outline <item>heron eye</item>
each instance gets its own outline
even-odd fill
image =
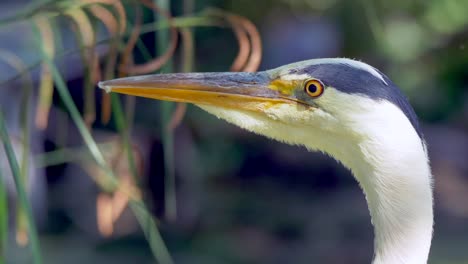
[[[324,87],[322,83],[318,80],[313,79],[305,82],[305,86],[304,88],[306,93],[310,96],[315,98],[321,96],[324,90]]]

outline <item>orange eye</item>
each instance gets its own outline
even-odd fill
[[[312,80],[308,80],[305,82],[305,86],[304,88],[306,93],[310,96],[315,98],[321,96],[324,91],[324,86],[321,81],[314,79],[310,79]]]

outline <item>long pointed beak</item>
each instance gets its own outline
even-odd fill
[[[210,105],[228,108],[251,110],[260,111],[273,104],[280,103],[293,103],[295,102],[282,95],[275,89],[271,87],[271,78],[266,72],[248,73],[229,72],[227,73],[187,73],[161,74],[130,77],[100,82],[99,87],[104,89],[109,92],[114,92],[161,100],[192,103],[203,105]]]

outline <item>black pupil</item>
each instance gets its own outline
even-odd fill
[[[316,93],[318,89],[316,85],[314,84],[309,84],[308,87],[308,92],[311,93]]]

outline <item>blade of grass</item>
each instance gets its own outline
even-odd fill
[[[39,129],[43,130],[47,127],[48,123],[48,118],[50,110],[52,104],[53,90],[53,83],[50,71],[46,65],[42,64],[40,84],[39,92],[39,102],[37,107],[35,121],[36,125]],[[53,29],[51,24],[47,18],[40,17],[34,21],[40,32],[42,43],[42,49],[49,57],[53,57],[55,53],[55,47],[54,34]]]
[[[167,127],[170,122],[172,114],[174,108],[174,104],[170,102],[161,102],[161,114],[160,112],[162,128],[162,140],[164,152],[165,178],[165,208],[165,215],[168,220],[175,220],[177,216],[175,185],[174,149],[173,140],[174,142],[173,133]],[[157,49],[159,54],[163,54],[167,50],[170,39],[170,31],[166,29],[158,31],[157,37]],[[154,0],[154,4],[158,6],[163,10],[170,11],[170,2],[167,0]],[[162,72],[172,72],[173,68],[171,60],[169,60],[161,69]],[[155,12],[155,17],[161,17],[159,13]]]
[[[139,182],[138,177],[138,172],[136,166],[131,144],[130,139],[130,132],[126,123],[126,117],[123,110],[118,94],[113,93],[111,96],[112,102],[112,107],[115,119],[116,126],[118,130],[122,136],[124,151],[127,153],[131,171],[133,176],[134,183],[138,186]]]
[[[195,44],[193,34],[193,30],[188,28],[179,29],[180,31],[182,42],[182,72],[189,72],[193,71],[194,65],[194,56]],[[167,126],[168,130],[172,131],[181,123],[186,112],[187,107],[185,103],[178,103],[176,108]],[[183,9],[184,15],[188,15],[193,13],[194,4],[194,0],[185,0],[183,3]]]
[[[132,200],[129,204],[137,219],[144,232],[145,236],[148,241],[151,241],[150,245],[152,252],[159,256],[158,261],[162,264],[172,264],[174,263],[163,241],[156,224],[153,218],[149,213],[144,203],[138,201]]]
[[[189,28],[181,29],[182,39],[182,58],[183,72],[189,72],[193,71],[194,67],[195,53],[195,43],[193,33],[193,29]],[[194,0],[184,0],[183,4],[183,8],[184,16],[188,16],[193,15],[195,2]]]
[[[125,77],[128,73],[124,69],[129,66],[133,66],[135,62],[134,63],[133,51],[137,43],[141,42],[140,38],[140,34],[141,28],[143,21],[143,15],[141,6],[136,4],[135,7],[135,17],[132,26],[130,21],[127,21],[128,27],[133,29],[130,37],[124,45],[125,47],[121,55],[122,59],[119,69],[119,77]],[[127,139],[130,134],[131,126],[133,123],[136,101],[136,97],[127,96],[125,98],[126,102],[125,106],[126,124],[125,130],[127,131]],[[118,115],[118,111],[122,112],[122,108],[119,100],[117,100],[119,104],[114,112]],[[131,167],[133,178],[138,185],[138,180],[135,172]],[[128,139],[128,143],[127,153],[130,155],[132,154],[131,149],[132,149]],[[143,53],[144,56],[148,56],[149,52],[148,54]],[[124,129],[121,125],[120,130]],[[123,125],[125,122],[123,119],[122,122]],[[149,60],[151,60],[151,56],[149,56]],[[117,120],[117,124],[121,121]],[[128,156],[133,159],[133,156]],[[132,165],[132,160],[129,160]],[[123,114],[119,115],[123,117]]]
[[[21,97],[21,107],[20,120],[22,133],[21,138],[22,147],[21,162],[21,177],[23,181],[23,185],[27,185],[28,180],[29,168],[29,161],[31,134],[30,122],[29,118],[31,113],[30,112],[30,105],[31,94],[33,87],[32,80],[29,78],[24,78],[23,87],[23,93]],[[18,220],[25,219],[22,221],[18,221],[17,233],[21,233],[27,234],[27,228],[26,219],[26,215],[25,208],[18,206],[19,210],[18,211]],[[22,225],[18,224],[20,223],[25,223]]]
[[[33,88],[33,84],[31,78],[25,76],[23,83],[23,93],[21,98],[20,107],[21,110],[19,116],[22,132],[21,139],[22,145],[21,170],[21,180],[23,181],[23,185],[27,185],[30,166],[29,168],[30,145],[30,138],[31,134],[30,119],[31,112],[30,111],[30,104],[31,95]],[[22,237],[26,238],[25,242],[27,243],[28,239],[26,215],[25,208],[18,204],[18,208],[17,235],[22,235]],[[22,243],[17,238],[17,242]]]
[[[43,168],[51,166],[54,166],[66,163],[78,163],[93,159],[89,154],[90,154],[88,149],[84,147],[79,147],[77,148],[61,148],[57,150],[42,153],[35,156],[36,164],[36,168]],[[105,152],[114,145],[111,143],[103,143],[98,145],[99,149],[104,152]]]
[[[129,204],[144,232],[145,236],[150,243],[150,246],[155,255],[159,257],[159,262],[166,264],[172,264],[173,262],[169,253],[164,243],[152,217],[145,208],[145,204],[139,201],[132,200]],[[126,118],[118,95],[114,94],[112,96],[112,106],[117,128],[123,136],[124,146],[128,156],[130,167],[135,182],[138,183],[138,172],[136,166],[130,141],[130,125],[132,121],[131,114],[127,113],[127,118]],[[135,44],[135,39],[137,45],[141,44],[137,47],[142,51],[143,56],[146,56],[146,60],[151,60],[151,57],[147,51],[146,47],[143,42],[139,42],[140,38],[133,38],[132,42],[127,44],[126,51],[132,50]],[[137,30],[139,31],[139,25],[137,25]],[[127,53],[126,57],[129,57]]]
[[[148,49],[141,39],[139,38],[136,43],[137,47],[141,53],[143,58],[145,58],[146,60],[150,60],[152,57]],[[148,59],[146,58],[150,58]]]
[[[31,131],[29,118],[31,113],[30,112],[30,103],[29,103],[33,86],[32,81],[30,81],[30,78],[25,78],[23,85],[23,92],[20,104],[21,104],[19,117],[21,125],[22,135],[21,134],[22,151],[20,171],[21,173],[21,180],[24,186],[26,186],[28,182],[29,169],[30,141],[30,137]],[[18,244],[23,246],[27,245],[28,241],[27,222],[27,214],[24,207],[18,202],[17,209],[17,224],[16,239]]]
[[[2,110],[0,108],[0,138],[2,139],[4,148],[8,159],[14,180],[17,193],[22,206],[25,210],[28,225],[28,229],[30,236],[32,255],[33,253],[33,262],[37,264],[41,264],[42,261],[39,242],[36,228],[32,214],[32,210],[29,202],[27,196],[25,188],[21,181],[21,173],[18,162],[15,155],[6,127],[4,119]]]
[[[67,163],[71,163],[80,162],[84,160],[88,157],[88,151],[84,149],[61,149],[54,151],[46,152],[36,156],[37,163],[36,164],[36,168],[43,168],[51,166],[54,166]]]
[[[0,167],[0,264],[6,263],[6,256],[8,241],[8,205],[6,187],[4,181],[5,178],[3,174],[3,169],[4,168]]]

